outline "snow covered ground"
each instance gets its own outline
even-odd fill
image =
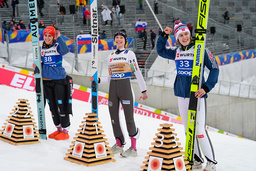
[[[46,171],[84,171],[88,170],[99,171],[132,171],[141,170],[139,166],[142,166],[148,151],[155,136],[155,134],[163,121],[139,115],[135,115],[137,125],[141,130],[141,135],[137,143],[138,157],[134,158],[123,158],[118,154],[114,157],[116,161],[101,165],[89,167],[70,162],[63,159],[66,155],[68,149],[69,149],[74,136],[86,113],[91,112],[91,104],[73,99],[73,110],[74,115],[71,119],[70,139],[65,141],[47,140],[40,140],[41,143],[29,145],[23,145],[15,146],[0,140],[0,171],[12,171],[16,170],[25,171]],[[240,139],[213,132],[209,132],[215,151],[216,160],[218,161],[217,170],[220,171],[255,171],[256,167],[255,163],[256,159],[256,142],[246,139]],[[0,127],[3,126],[19,98],[28,99],[36,122],[37,122],[36,106],[35,101],[35,93],[2,85],[0,85],[0,108]],[[115,143],[110,122],[110,119],[107,106],[101,105],[99,107],[99,120],[111,146]],[[183,125],[173,124],[179,139],[182,144],[181,146],[184,147],[185,139]],[[46,110],[46,121],[48,134],[55,130],[48,107],[47,105]],[[128,135],[126,135],[127,142],[125,149],[130,147],[130,141]]]

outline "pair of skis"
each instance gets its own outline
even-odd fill
[[[201,77],[203,77],[202,72],[203,74],[204,57],[206,36],[206,32],[208,20],[209,8],[210,4],[210,0],[199,0],[198,18],[197,23],[197,27],[195,31],[196,32],[195,47],[192,76],[190,94],[190,100],[188,110],[187,132],[186,137],[185,156],[189,162],[190,165],[193,165],[194,155],[194,145],[196,137],[196,118],[198,113],[200,109],[199,105],[200,105],[199,99],[195,97],[195,92],[200,89],[202,84],[202,80]]]
[[[37,108],[38,118],[38,122],[40,137],[43,139],[47,139],[46,130],[45,114],[44,107],[44,99],[43,88],[41,68],[41,58],[39,42],[38,20],[37,9],[37,1],[35,0],[28,0],[28,2],[30,21],[32,41],[33,62],[35,65],[34,74],[36,87],[35,88],[36,94]],[[94,113],[98,114],[98,81],[97,83],[98,77],[97,69],[98,67],[98,15],[97,0],[91,0],[91,25],[91,31],[92,35],[91,39],[92,51],[92,60],[91,67],[94,79],[95,80],[91,82],[91,91],[92,109],[92,113]]]
[[[41,139],[47,139],[46,132],[45,114],[44,107],[44,100],[43,87],[41,71],[41,58],[39,42],[38,20],[37,13],[37,1],[35,0],[28,0],[29,13],[30,19],[31,34],[32,40],[33,62],[35,67],[34,71],[35,83],[36,99],[37,103],[38,123],[39,128],[39,132]]]

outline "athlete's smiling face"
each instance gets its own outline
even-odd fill
[[[51,34],[47,33],[45,33],[44,36],[44,40],[47,45],[51,45],[53,42],[53,36]]]
[[[116,36],[115,37],[115,44],[117,45],[117,49],[121,49],[124,48],[125,44],[125,38],[123,36],[119,35],[118,35]]]
[[[178,39],[181,45],[182,44],[184,46],[190,45],[189,44],[191,40],[190,37],[191,37],[189,32],[183,32],[179,34]]]

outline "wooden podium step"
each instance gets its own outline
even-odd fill
[[[12,111],[14,112],[10,112],[10,117],[9,115],[6,123],[4,123],[3,130],[0,130],[0,140],[7,142],[14,145],[22,145],[40,143],[39,139],[40,139],[38,130],[36,129],[37,127],[32,114],[31,107],[27,106],[30,105],[26,99],[17,99],[20,101],[15,103],[17,104]]]
[[[110,162],[114,162],[116,160],[112,158],[115,156],[111,155],[112,151],[110,151],[109,143],[108,143],[103,130],[102,129],[101,131],[102,127],[98,121],[97,115],[93,113],[85,113],[86,117],[83,118],[82,125],[79,126],[78,133],[75,134],[74,141],[71,142],[70,149],[68,149],[68,153],[66,155],[65,160],[79,164],[82,164],[88,166],[93,166]]]
[[[146,161],[143,161],[142,171],[153,170],[152,167],[158,167],[153,169],[155,170],[168,171],[174,171],[176,170],[177,162],[179,162],[179,164],[177,164],[187,170],[191,167],[188,163],[188,162],[184,160],[184,155],[183,148],[178,146],[182,144],[178,142],[180,138],[176,138],[177,134],[173,131],[176,129],[172,128],[173,124],[165,123],[167,124],[160,124],[161,128],[157,129],[159,132],[155,134],[157,136],[156,137],[152,139],[155,141],[150,144],[154,146],[148,149],[152,151],[147,152],[148,156],[145,157]]]

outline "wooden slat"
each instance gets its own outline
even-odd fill
[[[20,125],[33,125],[37,123],[34,122],[26,122],[28,123],[25,122],[21,123],[14,121],[10,120],[6,120],[7,122],[12,123],[16,125],[22,126]]]
[[[150,147],[149,150],[155,151],[168,154],[177,152],[183,150],[183,148],[181,147],[176,148],[164,149],[152,147]]]
[[[13,129],[23,130],[23,126],[21,125],[22,126],[15,125],[15,128]],[[33,125],[33,128],[36,129],[38,127],[35,125]],[[7,124],[8,123],[4,123],[5,126],[2,126],[5,128]]]
[[[94,126],[88,127],[90,126],[86,126],[85,129],[88,130],[96,130],[96,127]],[[98,130],[104,128],[101,126],[97,126]],[[84,127],[84,125],[81,125],[78,127],[83,129]]]
[[[181,143],[179,142],[178,141],[176,146],[176,143],[173,142],[172,144],[168,144],[166,145],[164,144],[160,147],[167,148],[171,148],[177,146],[181,146]],[[150,144],[152,145],[159,146],[161,143],[154,142],[152,143]]]
[[[107,141],[107,139],[106,138],[95,140],[86,140],[81,138],[75,137],[74,136],[74,140],[81,141],[79,142],[84,142],[89,144],[93,144],[94,143]]]
[[[89,153],[95,152],[94,147],[93,145],[93,148],[86,148],[85,146],[84,151],[84,152]],[[110,151],[111,148],[105,145],[105,147],[106,151]],[[70,145],[70,148],[73,149],[74,149],[74,145]],[[73,152],[73,151],[72,150],[72,152]],[[112,151],[111,152],[112,154]]]
[[[31,118],[35,116],[31,114],[30,113],[25,116],[27,117],[24,116],[26,115],[21,114],[19,114],[21,111],[18,113],[14,113],[16,114],[11,113],[9,114],[13,116],[14,115],[18,117],[18,118]],[[26,114],[26,111],[23,112]]]
[[[93,118],[87,117],[83,117],[84,120],[89,121],[97,121],[99,119],[97,118]]]
[[[25,110],[26,109],[31,109],[31,107],[27,106],[24,107],[20,106],[19,105],[19,109]],[[14,106],[15,108],[17,107],[15,106]]]
[[[97,133],[96,131],[84,131],[85,134],[89,134],[92,135]],[[81,129],[76,130],[80,133],[83,133],[83,130]],[[103,130],[98,130],[98,133],[105,133],[104,132]]]
[[[85,163],[81,161],[77,160],[67,157],[64,158],[64,159],[71,162],[84,165],[89,166],[93,166],[103,164],[110,162],[114,162],[117,160],[113,159],[110,159],[98,162],[90,163]]]
[[[12,109],[12,111],[14,111],[9,114],[13,114],[13,112],[16,112],[16,115],[18,113],[22,114],[26,114],[28,112],[26,111],[17,110],[19,111],[15,110],[17,109]],[[32,113],[32,111],[29,111],[29,113]]]
[[[170,133],[176,130],[172,128],[166,129],[160,128],[156,130],[158,130],[158,131],[166,133]]]
[[[154,156],[164,158],[169,159],[180,156],[184,155],[184,152],[181,152],[173,154],[165,155],[166,154],[161,154],[153,152],[148,152],[147,154],[151,156]]]
[[[29,103],[23,103],[17,102],[15,103],[21,106],[27,106],[31,104]]]
[[[28,141],[39,140],[40,138],[41,137],[37,137],[25,139],[19,139],[11,137],[6,136],[2,134],[0,134],[0,138],[2,136],[3,137],[11,140],[17,142]]]
[[[178,135],[176,134],[178,133],[166,134],[156,133],[155,135],[157,136],[162,135],[166,138],[170,138]]]
[[[18,101],[23,102],[28,102],[30,100],[24,99],[18,99]]]
[[[169,123],[163,123],[165,124],[160,124],[161,127],[172,127],[174,125]]]
[[[89,122],[83,121],[80,123],[84,124],[82,123],[86,123],[86,125],[94,126],[92,125],[96,123],[98,124],[98,125],[102,123],[98,122]]]
[[[94,145],[93,144],[89,145],[85,144],[84,148],[94,148]],[[105,141],[105,144],[106,146],[110,144],[109,143]],[[72,141],[71,144],[75,144],[76,141]],[[80,142],[80,141],[79,140],[79,142]]]
[[[40,143],[40,141],[35,141],[21,142],[14,142],[10,140],[3,138],[0,136],[0,140],[4,141],[13,145],[26,145]]]
[[[87,113],[84,115],[89,116],[97,116],[97,114],[95,113]]]
[[[23,134],[18,135],[18,134],[13,133],[12,135],[13,137],[22,138],[23,136]],[[41,134],[37,133],[34,133],[34,136],[39,136]]]
[[[66,153],[67,156],[78,160],[82,160],[81,161],[89,163],[90,162],[95,162],[99,160],[109,159],[110,158],[115,156],[113,155],[108,155],[104,157],[98,158],[89,158],[88,160],[88,157],[91,157],[89,156],[85,156],[86,158],[82,158],[75,156],[74,156],[70,153]],[[84,154],[82,155],[84,156]]]
[[[180,140],[177,138],[175,140],[173,139],[168,139],[170,140],[166,139],[161,140],[162,142],[167,143],[172,143],[176,141],[176,142]],[[153,138],[153,140],[158,141],[159,141],[159,138]]]
[[[24,118],[18,118],[13,116],[9,116],[7,117],[16,121],[23,122],[32,121],[36,119],[33,118],[26,118],[22,117]]]

